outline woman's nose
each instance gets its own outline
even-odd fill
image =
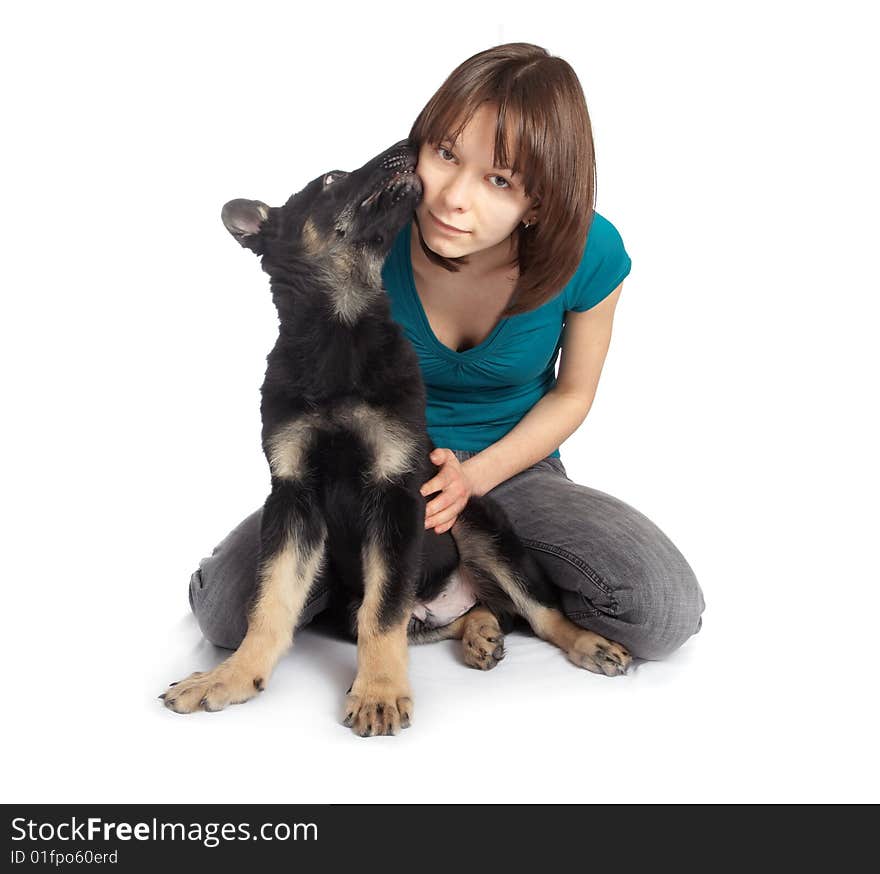
[[[447,180],[445,185],[441,188],[441,196],[449,210],[456,209],[466,210],[469,206],[469,202],[472,196],[471,188],[471,184],[464,174],[457,174],[452,178]]]

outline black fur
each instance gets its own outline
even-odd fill
[[[364,587],[361,550],[367,536],[378,542],[390,566],[380,610],[380,625],[386,628],[411,609],[414,599],[428,601],[440,593],[459,562],[463,562],[479,581],[481,599],[508,627],[515,607],[489,571],[460,553],[453,535],[424,530],[426,499],[419,488],[439,471],[428,457],[434,447],[425,427],[425,391],[416,354],[399,325],[392,320],[389,301],[381,285],[381,267],[397,234],[410,218],[421,196],[421,183],[415,172],[416,153],[402,140],[351,174],[338,171],[322,174],[276,209],[257,201],[231,200],[223,209],[223,222],[237,240],[260,256],[279,316],[279,336],[268,358],[261,403],[263,448],[271,464],[272,438],[293,422],[310,422],[310,437],[294,478],[272,477],[272,490],[264,506],[260,561],[269,561],[287,536],[313,547],[327,525],[327,559],[321,580],[329,583],[337,606],[342,605],[353,621]],[[472,497],[458,518],[495,547],[514,572],[524,595],[544,606],[557,606],[556,590],[520,543],[500,506],[487,497]],[[381,483],[365,477],[376,453],[356,427],[330,426],[335,411],[348,403],[366,404],[380,419],[392,421],[415,447],[415,463]],[[419,639],[419,622],[411,620],[411,639]]]

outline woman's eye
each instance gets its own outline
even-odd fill
[[[510,182],[503,177],[497,174],[493,174],[490,178],[499,179],[505,184],[501,185],[497,185],[493,184],[492,186],[500,190],[505,190],[512,187]],[[445,153],[451,156],[452,154],[450,150],[443,146],[439,146],[435,149],[440,154],[442,161],[449,163],[443,155]]]

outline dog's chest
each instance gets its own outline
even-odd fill
[[[269,437],[265,447],[272,475],[282,479],[300,479],[305,473],[310,451],[321,433],[345,432],[358,441],[367,454],[366,475],[374,481],[387,481],[409,471],[415,470],[419,460],[420,446],[413,432],[400,421],[362,401],[341,402],[319,410],[300,414],[275,430]]]

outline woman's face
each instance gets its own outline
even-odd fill
[[[497,113],[484,103],[462,131],[457,145],[445,140],[438,145],[425,142],[419,152],[417,172],[423,183],[423,196],[416,211],[422,236],[428,247],[442,256],[454,258],[485,250],[501,244],[506,248],[511,234],[527,214],[531,218],[530,199],[526,197],[519,174],[514,177],[508,169],[493,167],[493,150]],[[460,230],[448,232],[438,225],[437,220]]]

